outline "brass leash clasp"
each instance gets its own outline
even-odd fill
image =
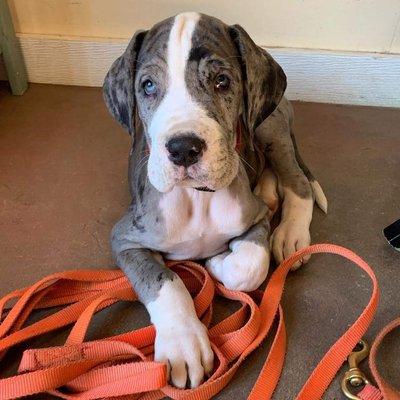
[[[368,357],[370,348],[367,342],[362,340],[357,344],[361,349],[354,350],[348,357],[349,370],[345,374],[342,380],[341,385],[341,389],[345,396],[349,399],[355,400],[359,400],[360,398],[352,393],[348,388],[358,388],[365,385],[370,384],[364,373],[359,369],[358,365],[362,362],[361,361]]]

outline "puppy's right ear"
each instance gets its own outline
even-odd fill
[[[108,109],[114,118],[133,136],[135,128],[135,93],[134,89],[137,58],[142,44],[147,31],[137,31],[129,43],[125,51],[112,65],[105,78],[103,85],[103,96]]]

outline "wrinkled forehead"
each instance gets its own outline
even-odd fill
[[[237,53],[228,32],[228,26],[218,19],[216,18],[205,15],[201,15],[192,36],[192,48],[190,56],[190,60],[196,60],[196,58],[209,57],[219,57],[235,65],[237,64]]]
[[[215,58],[223,60],[227,63],[235,67],[239,66],[236,49],[229,35],[227,25],[216,18],[201,14],[193,13],[188,13],[172,17],[158,23],[149,30],[143,42],[138,59],[138,69],[149,64],[164,69],[168,64],[168,51],[169,47],[174,47],[174,41],[172,36],[176,36],[177,26],[184,19],[184,23],[180,28],[183,35],[186,35],[185,40],[188,44],[190,48],[187,57],[187,61],[194,61],[198,62],[204,58]]]

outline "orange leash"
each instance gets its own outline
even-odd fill
[[[376,382],[378,387],[376,387],[369,383],[367,383],[361,391],[357,395],[360,400],[400,400],[400,393],[387,382],[383,379],[378,370],[376,361],[379,348],[384,338],[391,332],[396,329],[400,328],[400,318],[397,318],[384,327],[378,334],[371,348],[369,359],[369,363],[372,374]]]
[[[182,279],[193,297],[197,314],[205,325],[209,326],[212,315],[212,303],[215,294],[241,303],[241,308],[225,319],[209,329],[210,341],[216,357],[215,369],[211,377],[198,388],[183,390],[168,385],[166,378],[166,365],[153,361],[154,327],[149,326],[134,331],[100,340],[85,342],[85,334],[94,313],[120,300],[136,301],[137,297],[123,273],[118,270],[82,270],[53,274],[30,287],[14,291],[0,300],[0,356],[4,354],[9,348],[38,335],[75,323],[64,346],[28,350],[24,352],[19,368],[18,375],[0,380],[0,399],[12,399],[37,393],[47,392],[65,399],[95,399],[102,398],[156,400],[168,396],[173,399],[202,400],[210,399],[226,386],[242,362],[267,336],[275,319],[278,319],[278,326],[273,343],[261,372],[248,398],[254,400],[271,398],[279,379],[283,365],[286,346],[285,326],[280,302],[286,277],[292,265],[307,254],[330,253],[340,255],[352,261],[369,275],[373,285],[371,299],[356,321],[327,352],[304,385],[296,399],[301,400],[320,399],[341,366],[368,328],[376,311],[379,293],[376,277],[368,264],[351,251],[342,247],[328,244],[317,244],[301,250],[282,263],[272,275],[264,292],[258,291],[249,294],[228,290],[218,282],[214,282],[203,267],[190,261],[167,263]],[[66,304],[63,309],[29,326],[22,327],[33,310]],[[16,301],[3,319],[7,304],[11,300]],[[400,399],[388,395],[385,400]],[[385,386],[377,379],[381,389]]]

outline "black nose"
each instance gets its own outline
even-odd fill
[[[187,167],[198,162],[199,158],[200,158],[205,147],[205,142],[201,139],[194,135],[185,135],[172,138],[166,143],[166,147],[169,153],[169,158],[175,165]]]

